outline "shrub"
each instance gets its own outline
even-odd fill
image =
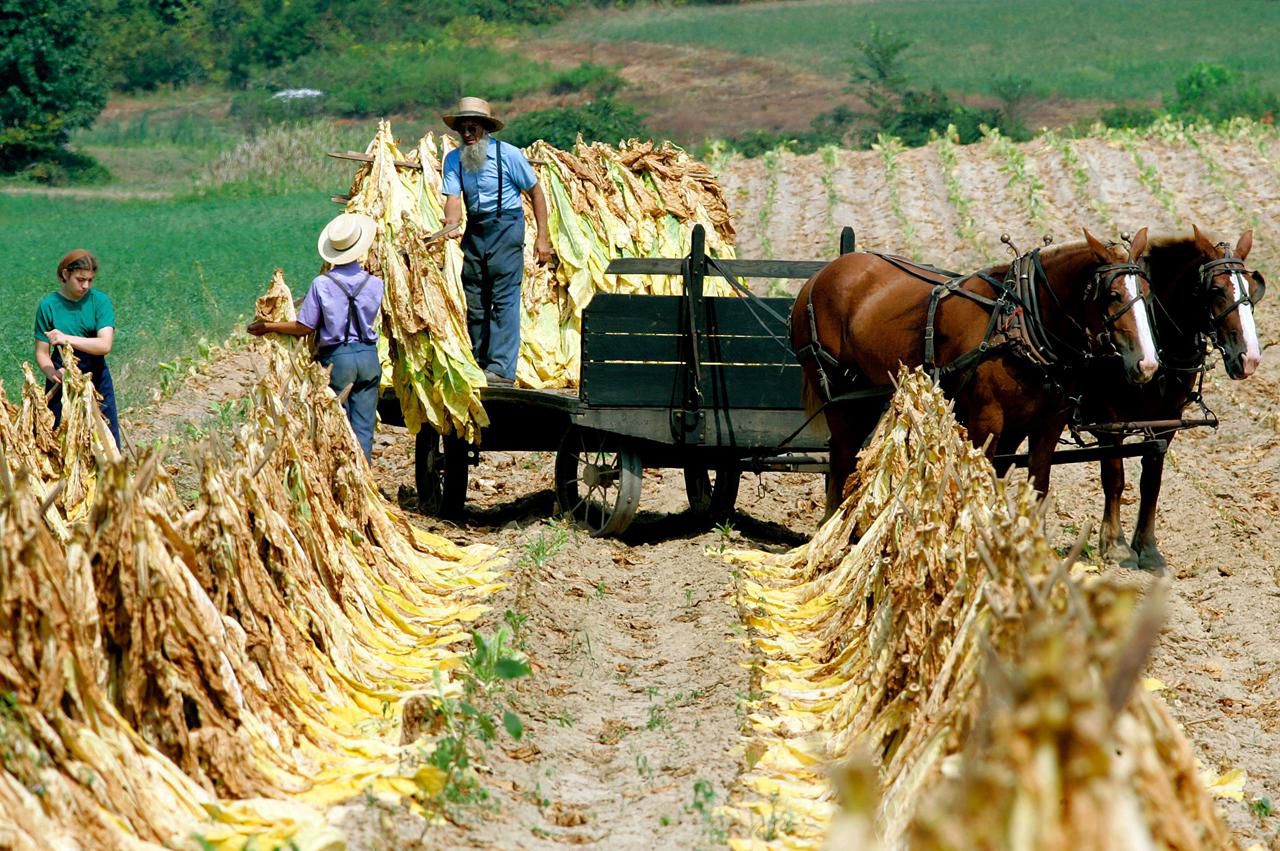
[[[895,108],[882,110],[876,114],[873,125],[863,131],[863,145],[869,147],[880,134],[898,137],[905,146],[919,146],[928,144],[932,133],[945,133],[953,124],[961,144],[970,144],[981,138],[981,125],[999,126],[1001,116],[998,111],[980,109],[957,104],[936,86],[928,90],[910,89],[904,92]]]
[[[110,172],[93,158],[61,148],[24,167],[20,173],[22,177],[33,182],[55,187],[76,184],[98,184],[108,182],[111,178]]]
[[[651,134],[644,124],[643,116],[630,106],[605,97],[580,106],[559,107],[528,112],[518,116],[507,126],[502,135],[504,141],[523,147],[539,139],[561,149],[572,149],[578,134],[587,142],[600,141],[615,145],[621,140],[633,138],[649,138]]]
[[[1175,97],[1170,101],[1166,101],[1165,106],[1171,116],[1187,119],[1200,119],[1215,122],[1227,121],[1236,116],[1256,118],[1273,117],[1280,108],[1280,97],[1274,92],[1262,90],[1255,81],[1224,66],[1208,63],[1199,63],[1175,82]]]
[[[597,97],[609,97],[616,94],[624,82],[614,69],[592,64],[587,62],[583,62],[576,68],[568,71],[560,72],[550,88],[551,93],[558,95],[586,91]]]
[[[1157,120],[1161,113],[1155,108],[1143,106],[1119,106],[1105,109],[1099,114],[1099,119],[1106,127],[1115,128],[1141,128],[1148,127]]]

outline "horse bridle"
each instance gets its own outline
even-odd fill
[[[1112,331],[1116,323],[1140,302],[1146,300],[1139,287],[1137,295],[1125,303],[1114,313],[1103,313],[1103,330],[1094,335],[1065,311],[1061,301],[1050,287],[1046,287],[1056,306],[1089,344],[1090,350],[1082,351],[1058,337],[1058,342],[1079,361],[1087,361],[1092,358],[1120,356],[1120,351],[1116,345]],[[1096,268],[1084,293],[1085,303],[1098,299],[1104,291],[1108,290],[1116,278],[1132,275],[1146,281],[1150,292],[1150,280],[1144,268],[1133,262],[1103,264]],[[1021,284],[1025,282],[1023,300],[1035,322],[1028,325],[1028,331],[1045,340],[1051,335],[1041,324],[1038,291],[1039,287],[1034,280],[1027,282],[1024,273],[1018,273],[1016,281]],[[1014,276],[1016,268],[1027,265],[1028,260],[1034,264],[1032,278],[1037,272],[1041,280],[1048,280],[1039,258],[1039,248],[1016,259],[1010,269],[1010,277]],[[1048,362],[1055,363],[1060,361],[1045,344],[1043,354],[1049,354]]]
[[[1147,282],[1149,295],[1150,291],[1150,280],[1144,268],[1134,262],[1124,262],[1102,265],[1097,268],[1085,293],[1086,302],[1099,298],[1103,292],[1109,289],[1116,278],[1132,275]],[[1103,313],[1104,330],[1097,335],[1099,345],[1110,349],[1102,354],[1106,356],[1118,356],[1120,352],[1114,341],[1112,330],[1117,322],[1138,304],[1146,299],[1139,287],[1136,295],[1125,303],[1114,313]]]
[[[1227,244],[1221,243],[1218,247],[1224,251],[1226,256],[1203,263],[1199,268],[1201,294],[1208,298],[1213,280],[1216,276],[1224,272],[1235,273],[1252,278],[1250,271],[1245,267],[1243,259],[1234,256]],[[1218,322],[1245,303],[1256,305],[1265,295],[1265,282],[1253,277],[1254,282],[1258,284],[1260,290],[1256,299],[1250,293],[1248,287],[1244,288],[1243,294],[1228,306],[1212,317],[1210,333],[1214,338],[1216,345],[1218,335],[1217,326]]]

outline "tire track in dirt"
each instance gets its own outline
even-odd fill
[[[552,454],[488,452],[471,472],[467,513],[460,525],[413,514],[425,528],[454,540],[483,541],[500,546],[512,560],[506,588],[495,597],[481,628],[490,631],[502,625],[506,608],[525,616],[518,639],[534,665],[534,675],[520,682],[513,703],[526,728],[525,742],[491,750],[483,782],[499,802],[493,813],[474,813],[463,825],[433,825],[424,835],[421,821],[402,812],[385,812],[367,803],[347,805],[341,813],[353,849],[444,847],[550,849],[572,844],[625,849],[719,847],[725,826],[711,806],[724,800],[741,767],[740,732],[752,674],[727,567],[714,553],[722,545],[776,548],[800,544],[820,519],[821,481],[813,476],[770,474],[744,480],[732,524],[713,529],[690,515],[680,470],[645,470],[641,511],[623,539],[593,539],[553,521]],[[403,429],[383,428],[374,457],[382,490],[408,495],[412,480],[412,440]]]

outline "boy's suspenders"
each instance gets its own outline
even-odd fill
[[[354,291],[348,291],[343,284],[327,274],[322,276],[336,285],[348,299],[348,324],[344,334],[343,342],[349,342],[353,324],[357,332],[357,340],[361,342],[373,342],[373,340],[365,340],[363,335],[356,306],[356,298],[370,280],[371,276],[366,270],[364,277]]]

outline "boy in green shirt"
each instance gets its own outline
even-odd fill
[[[58,389],[50,397],[49,405],[55,416],[55,427],[60,422],[62,405],[60,386],[63,372],[61,346],[70,345],[75,352],[77,367],[91,375],[93,385],[101,397],[101,411],[107,420],[116,444],[120,446],[118,414],[111,374],[105,359],[113,346],[115,320],[112,303],[106,294],[91,288],[99,264],[88,250],[76,249],[63,257],[57,268],[60,289],[43,297],[38,307],[34,330],[36,363],[46,378],[46,393]]]

